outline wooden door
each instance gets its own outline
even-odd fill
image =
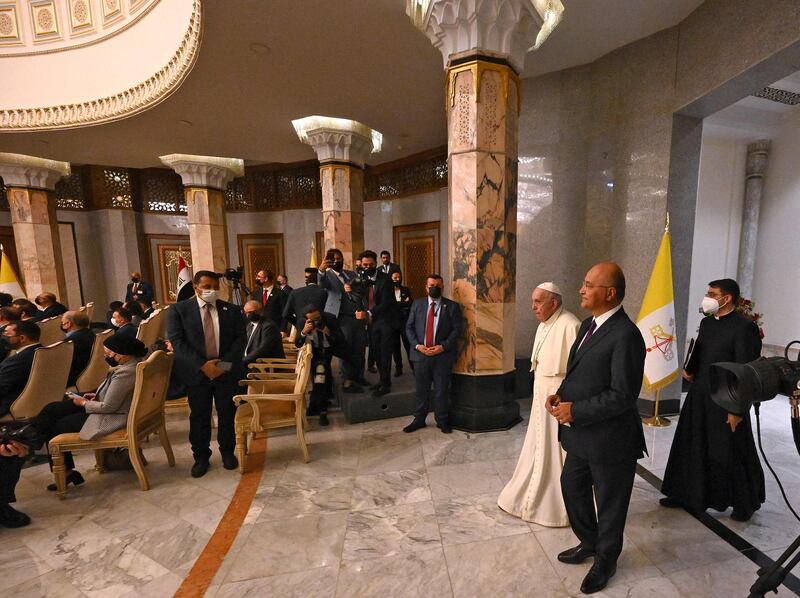
[[[183,257],[191,272],[192,264],[189,236],[181,235],[145,235],[147,252],[147,261],[150,271],[149,279],[154,286],[154,292],[156,300],[163,305],[173,303],[177,300],[178,269],[179,257]]]
[[[404,285],[410,287],[413,299],[423,297],[426,293],[425,288],[427,277],[433,273],[440,273],[440,223],[438,221],[424,223],[398,226],[394,226],[394,255],[402,270]]]
[[[248,234],[238,235],[239,262],[244,268],[243,283],[252,290],[255,283],[255,274],[260,270],[271,270],[275,276],[279,274],[285,274],[285,267],[283,241],[283,233],[259,234],[252,235]]]

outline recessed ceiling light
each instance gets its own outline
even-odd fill
[[[176,121],[178,123],[185,126],[189,127],[193,126],[193,123],[191,121],[182,119],[180,119]]]
[[[267,55],[271,52],[271,48],[265,44],[256,42],[254,42],[249,45],[250,50],[254,53],[258,55]]]

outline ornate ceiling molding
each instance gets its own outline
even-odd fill
[[[313,147],[320,162],[340,161],[349,162],[363,169],[366,158],[369,154],[379,152],[382,144],[382,134],[357,121],[347,119],[319,116],[311,116],[291,121],[300,140]]]
[[[79,103],[41,107],[0,109],[0,131],[33,131],[76,128],[94,125],[129,117],[152,107],[165,99],[179,88],[195,64],[202,37],[202,13],[201,0],[193,0],[193,6],[189,24],[179,46],[168,63],[146,80],[114,95]]]
[[[0,153],[0,174],[6,187],[42,188],[52,191],[59,180],[63,177],[69,175],[71,171],[69,163],[57,161],[20,154],[10,153]]]
[[[181,177],[184,187],[207,187],[221,190],[225,190],[228,183],[236,177],[244,176],[244,163],[242,159],[182,154],[171,154],[160,157],[161,162],[175,171]]]

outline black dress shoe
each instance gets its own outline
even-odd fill
[[[591,594],[603,590],[607,585],[609,581],[616,571],[616,564],[609,567],[604,565],[599,561],[594,563],[582,582],[580,589],[583,594]]]
[[[557,559],[561,562],[568,564],[578,564],[582,563],[587,559],[595,556],[595,551],[587,548],[582,547],[582,545],[577,546],[564,551],[558,554]]]
[[[80,472],[76,470],[72,470],[67,474],[66,479],[66,486],[69,486],[71,484],[78,486],[84,483],[84,479]],[[57,490],[57,485],[54,483],[47,485],[47,490],[53,492]]]
[[[745,522],[750,520],[753,514],[752,512],[739,511],[734,509],[730,516],[732,520],[741,522]]]
[[[343,387],[342,390],[344,393],[355,394],[359,394],[364,392],[363,388],[359,385],[355,384],[350,385],[352,386]]]
[[[328,426],[329,424],[327,413],[321,413],[319,417],[319,425],[323,427]]]
[[[452,427],[448,424],[444,424],[440,426],[438,426],[444,434],[451,434],[453,430],[452,431]]]
[[[15,509],[7,504],[2,504],[0,507],[0,526],[8,528],[17,528],[27,526],[31,521],[29,516]]]
[[[237,457],[232,453],[226,453],[222,455],[223,467],[227,470],[233,470],[239,467],[239,463]]]
[[[402,369],[396,369],[394,375],[394,377],[399,377],[403,375],[403,373]]]
[[[372,396],[373,398],[377,398],[385,395],[391,392],[391,387],[384,386],[380,386],[375,390],[373,391]]]
[[[191,469],[191,476],[194,478],[199,478],[205,475],[209,468],[209,459],[196,459]]]
[[[424,420],[414,419],[410,424],[403,428],[403,432],[407,433],[411,433],[423,428],[427,426]]]
[[[664,497],[659,500],[659,504],[664,507],[669,508],[680,508],[681,504],[669,497]]]

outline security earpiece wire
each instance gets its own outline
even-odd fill
[[[790,503],[788,499],[782,484],[777,474],[769,462],[763,449],[761,436],[760,413],[760,403],[756,401],[753,405],[756,418],[757,438],[759,451],[767,467],[777,483],[785,503],[789,510],[798,521],[800,521],[800,517]],[[792,423],[794,424],[794,419]]]

